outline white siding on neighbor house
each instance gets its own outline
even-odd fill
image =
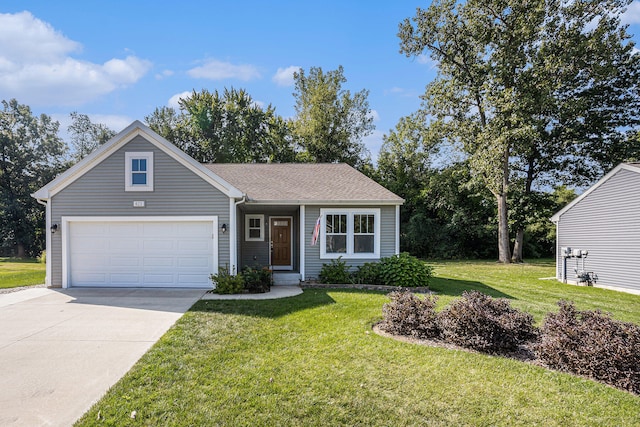
[[[640,173],[621,169],[562,214],[557,225],[557,265],[556,277],[560,280],[562,276],[562,258],[559,248],[568,247],[589,251],[585,264],[585,270],[595,272],[598,277],[598,285],[610,286],[640,290]],[[567,278],[569,282],[575,282],[575,272],[576,260],[569,258],[567,262]]]
[[[332,262],[330,259],[320,259],[320,247],[324,243],[321,236],[317,245],[311,246],[311,240],[312,234],[321,209],[333,208],[340,209],[346,209],[350,208],[357,209],[380,209],[380,257],[387,257],[395,254],[396,248],[396,205],[391,205],[377,206],[373,205],[369,206],[355,206],[335,205],[319,206],[307,205],[305,209],[305,261],[305,278],[308,280],[313,279],[317,279],[323,264]],[[353,268],[360,266],[367,262],[377,261],[380,259],[345,259],[346,263]]]
[[[51,224],[61,224],[62,216],[141,216],[218,216],[218,224],[229,223],[229,198],[142,137],[138,136],[125,145],[68,186],[51,199]],[[126,151],[153,152],[154,160],[154,190],[150,192],[125,192],[125,155]],[[62,286],[61,240],[65,230],[61,230],[52,236],[51,254],[46,254],[52,261],[51,286]],[[219,233],[218,251],[218,265],[223,266],[229,263],[229,233]],[[133,201],[145,201],[145,208],[133,208]]]

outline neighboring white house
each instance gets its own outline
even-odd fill
[[[209,276],[223,266],[236,271],[245,266],[268,266],[294,282],[318,277],[322,264],[340,256],[350,265],[355,266],[399,252],[399,207],[404,200],[346,164],[201,164],[137,120],[112,139],[32,195],[46,207],[47,286],[56,287],[94,286],[135,287],[212,287]],[[312,239],[318,220],[320,224],[318,236]]]
[[[557,236],[556,245],[556,276],[558,280],[570,283],[577,283],[575,269],[581,270],[584,261],[584,271],[597,274],[597,286],[612,287],[629,292],[640,293],[640,163],[625,163],[616,167],[588,190],[550,218],[556,225]],[[577,257],[573,256],[578,254],[587,256]]]

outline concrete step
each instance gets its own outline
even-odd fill
[[[299,285],[301,277],[299,273],[295,272],[273,272],[273,286],[286,286]]]

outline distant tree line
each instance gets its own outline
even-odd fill
[[[402,119],[386,135],[375,165],[362,141],[374,130],[367,89],[352,93],[342,87],[346,81],[343,68],[327,71],[317,66],[295,73],[295,117],[286,119],[278,115],[272,105],[261,106],[244,89],[203,90],[179,100],[179,108],[159,107],[144,119],[151,128],[200,162],[347,162],[405,199],[401,212],[401,249],[421,257],[450,258],[493,258],[503,262],[520,262],[526,257],[552,256],[555,249],[555,228],[548,218],[577,196],[571,188],[588,186],[621,161],[640,160],[640,56],[619,18],[629,0],[563,2],[559,0],[536,0],[524,3],[508,0],[439,0],[399,24],[400,52],[408,56],[429,55],[435,63],[439,74],[427,86],[421,109]],[[113,131],[81,114],[73,113],[69,145],[57,136],[59,124],[47,116],[33,117],[28,107],[14,100],[4,101],[0,119],[0,251],[34,256],[44,247],[43,225],[44,211],[29,194],[113,136]]]

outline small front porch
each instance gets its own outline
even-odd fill
[[[301,207],[296,205],[278,206],[246,203],[238,206],[236,214],[238,262],[238,272],[247,267],[267,267],[273,271],[273,286],[285,286],[298,285],[302,279],[301,268],[302,261],[300,256],[301,234],[300,226],[301,216]]]

